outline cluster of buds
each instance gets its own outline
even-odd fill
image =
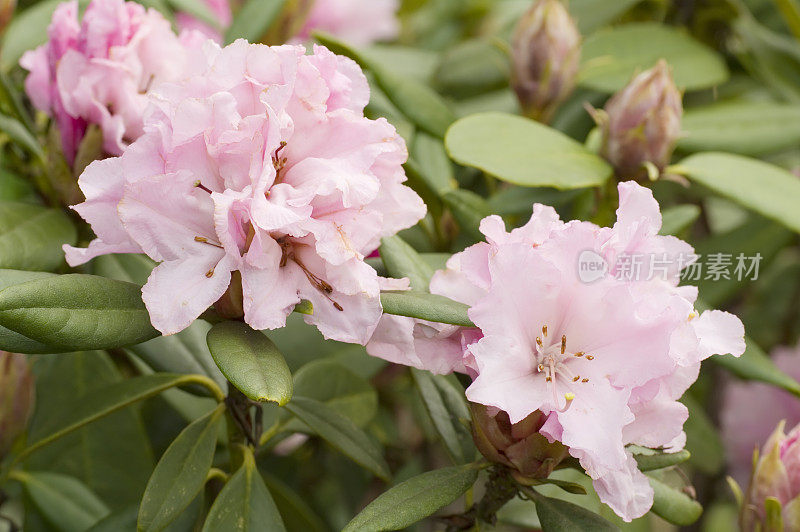
[[[681,120],[683,112],[681,91],[676,86],[667,63],[662,59],[651,69],[637,75],[628,85],[609,100],[603,111],[592,110],[596,121],[602,130],[603,138],[601,154],[614,166],[618,179],[636,179],[645,174],[656,179],[669,163],[676,144],[681,134]]]
[[[473,431],[473,438],[478,449],[485,458],[494,463],[508,467],[513,477],[522,484],[526,484],[528,479],[546,479],[568,455],[568,448],[558,441],[551,442],[539,432],[548,417],[538,410],[516,424],[511,424],[507,413],[475,403],[470,403]]]
[[[512,84],[524,113],[529,117],[544,122],[548,122],[559,105],[570,95],[574,88],[579,68],[581,47],[581,35],[575,23],[560,0],[537,0],[519,22],[515,30],[512,42],[513,79]]]
[[[752,476],[741,511],[740,519],[742,530],[749,531],[779,532],[785,530],[800,530],[800,424],[792,429],[787,436],[784,432],[785,422],[782,421],[770,437],[761,452],[755,451],[753,461],[754,465]]]
[[[33,380],[26,357],[23,355],[0,352],[0,458],[6,455],[12,448],[17,439],[25,430],[28,419],[32,411],[34,396]]]

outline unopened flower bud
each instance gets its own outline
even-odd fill
[[[742,523],[745,530],[749,531],[760,530],[764,531],[793,530],[800,530],[800,425],[796,426],[787,436],[784,432],[785,422],[782,421],[770,437],[760,454],[756,451],[754,458],[754,467],[751,481],[742,510]]]
[[[512,83],[524,113],[530,117],[547,123],[560,103],[564,101],[574,89],[580,61],[581,36],[575,23],[560,0],[537,0],[521,19],[514,32],[512,43],[513,78]]]
[[[2,35],[10,21],[13,16],[16,6],[16,0],[0,0],[0,35]]]
[[[511,424],[508,415],[501,410],[494,416],[485,405],[471,403],[470,407],[473,421],[473,438],[479,451],[491,462],[502,464],[510,468],[515,478],[522,479],[528,478],[535,479],[547,478],[555,468],[568,454],[568,449],[558,441],[551,443],[539,431],[548,417],[537,410],[519,423]]]
[[[8,453],[17,439],[25,430],[29,416],[32,410],[34,395],[33,379],[25,356],[0,351],[0,459]]]
[[[639,177],[645,174],[648,166],[661,172],[668,164],[681,133],[682,95],[675,84],[668,64],[662,59],[655,67],[639,74],[623,89],[612,97],[605,106],[604,112],[597,112],[595,117],[603,131],[602,155],[614,166],[618,178],[627,179]]]

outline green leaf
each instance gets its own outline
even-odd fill
[[[38,141],[33,135],[22,123],[15,119],[6,115],[0,114],[0,132],[8,135],[10,139],[26,149],[32,155],[42,160],[44,159],[44,154]]]
[[[678,143],[679,149],[690,152],[709,151],[731,152],[746,155],[755,156],[767,154],[793,147],[800,143],[800,106],[780,103],[742,101],[725,103],[687,110],[683,118],[681,128],[685,133]]]
[[[325,523],[314,511],[302,497],[277,477],[264,473],[262,476],[286,526],[287,530],[309,532],[326,532],[328,529]]]
[[[443,93],[458,98],[465,98],[478,95],[508,86],[510,75],[510,60],[506,51],[501,48],[502,44],[485,39],[474,39],[458,44],[445,53],[434,75],[434,83],[437,89]]]
[[[332,446],[340,452],[381,478],[387,480],[390,476],[390,470],[383,456],[381,448],[350,420],[323,403],[306,397],[296,396],[284,407],[311,428]]]
[[[65,244],[74,244],[77,238],[77,233],[70,219],[60,209],[50,209],[26,203],[8,202],[0,202],[0,268],[27,270],[46,271],[55,269],[64,263],[64,253],[61,247]]]
[[[138,408],[125,408],[76,429],[39,449],[25,459],[25,468],[34,471],[46,471],[68,475],[81,480],[114,511],[131,504],[138,504],[154,464],[153,452]],[[33,365],[36,382],[36,410],[29,426],[27,442],[36,442],[51,435],[54,423],[60,423],[62,414],[80,408],[84,399],[121,381],[124,377],[107,353],[95,351],[73,353],[62,356],[38,357]]]
[[[97,257],[92,262],[95,274],[113,279],[132,283],[142,286],[146,283],[149,276],[156,265],[154,261],[145,255],[141,254],[110,254]]]
[[[357,51],[343,42],[330,35],[314,32],[315,39],[335,53],[349,57],[358,63],[363,68],[371,72],[378,86],[395,106],[411,121],[423,130],[439,138],[443,138],[448,128],[456,119],[453,112],[436,92],[426,85],[381,66],[378,62],[369,59],[367,55]]]
[[[480,113],[458,120],[448,132],[444,143],[451,157],[460,164],[477,168],[506,182],[529,187],[553,187],[562,190],[602,185],[612,174],[612,169],[606,162],[579,143],[560,132],[532,120],[504,113]]]
[[[378,400],[376,391],[367,380],[361,377],[340,363],[333,360],[319,359],[306,364],[294,374],[294,392],[299,396],[310,398],[325,404],[340,414],[350,419],[356,426],[363,427],[372,420],[378,410]],[[309,432],[309,427],[297,419],[293,419],[283,429],[288,432],[296,431],[303,432]]]
[[[474,464],[469,464],[439,469],[424,473],[394,486],[376,498],[345,527],[344,532],[368,531],[373,532],[403,529],[431,515],[454,501],[469,489],[477,481],[478,469]]]
[[[652,477],[647,477],[654,491],[654,501],[651,511],[660,517],[675,525],[682,526],[688,526],[697,521],[702,513],[703,509],[699,503],[683,493]]]
[[[725,448],[718,431],[702,404],[696,401],[691,393],[685,393],[681,400],[688,410],[689,416],[684,425],[684,430],[686,434],[686,448],[691,454],[688,465],[709,476],[713,476],[720,472],[725,466]]]
[[[570,532],[578,530],[609,531],[619,530],[620,529],[599,515],[579,506],[563,500],[544,496],[532,490],[524,492],[533,497],[537,512],[543,532]]]
[[[459,188],[446,192],[442,198],[451,211],[453,215],[462,229],[473,238],[477,240],[483,240],[484,236],[480,232],[480,223],[482,219],[491,214],[490,208],[486,200],[481,196],[469,190]]]
[[[37,440],[30,441],[23,454],[30,454],[42,447],[86,425],[145,399],[152,397],[170,388],[204,382],[211,382],[207,378],[199,376],[190,376],[166,374],[154,374],[127,379],[93,391],[84,395],[74,404],[62,405],[61,409],[54,409],[48,421],[42,424],[41,435]],[[218,392],[217,400],[222,400],[222,393]]]
[[[662,235],[675,235],[692,226],[694,222],[698,219],[701,213],[700,207],[689,204],[679,205],[666,208],[662,211],[662,227],[660,233]]]
[[[582,86],[609,93],[622,89],[636,73],[653,67],[659,59],[665,59],[672,68],[673,76],[678,87],[691,91],[719,85],[728,79],[729,74],[723,58],[713,50],[678,29],[658,23],[647,22],[643,23],[633,23],[602,30],[587,38],[583,45],[582,63],[579,82]]]
[[[288,0],[247,0],[235,15],[225,35],[226,43],[230,43],[237,39],[242,38],[250,42],[259,42],[261,38],[278,18]]]
[[[85,484],[70,476],[47,472],[26,472],[16,471],[11,475],[22,484],[26,492],[37,508],[49,523],[57,530],[61,532],[83,532],[109,514],[109,509]]]
[[[225,406],[221,404],[215,410],[186,427],[169,446],[159,461],[149,481],[143,496],[138,516],[138,529],[145,531],[157,531],[162,530],[180,515],[183,510],[190,505],[205,484],[206,478],[212,463]]]
[[[36,203],[39,201],[35,190],[31,182],[0,167],[0,202],[5,202],[9,201],[16,202]]]
[[[412,289],[423,292],[428,291],[429,283],[434,271],[420,256],[415,250],[400,237],[396,235],[383,238],[379,249],[381,258],[390,276],[396,278],[409,277]]]
[[[174,10],[188,14],[197,19],[216,29],[220,29],[220,21],[203,0],[165,0]]]
[[[381,293],[381,301],[384,313],[389,314],[410,317],[436,322],[471,327],[475,327],[467,313],[469,306],[439,295],[410,291],[386,291]]]
[[[423,131],[417,131],[410,147],[411,155],[421,178],[430,189],[440,196],[451,190],[457,188],[458,184],[455,177],[452,163],[449,159],[441,139],[435,137]]]
[[[436,430],[453,462],[458,463],[464,463],[474,459],[475,449],[472,443],[471,433],[468,428],[470,416],[463,389],[457,390],[446,377],[413,368],[411,370],[414,381],[421,395],[423,402]]]
[[[244,323],[230,321],[214,325],[208,332],[207,341],[210,352],[220,370],[232,384],[250,399],[263,402],[271,401],[283,406],[291,399],[293,387],[292,375],[283,356],[271,340],[262,333],[252,329]]]
[[[783,389],[800,398],[800,384],[795,380],[776,366],[765,352],[749,337],[745,337],[746,347],[744,354],[737,358],[730,355],[712,357],[712,360],[740,378],[746,380],[763,382]]]
[[[569,10],[575,19],[582,34],[587,35],[618,18],[632,7],[643,0],[617,0],[610,2],[607,0],[571,0],[568,5]]]
[[[141,297],[140,286],[89,275],[69,274],[39,279],[11,286],[0,291],[0,325],[36,341],[58,347],[61,352],[84,350],[117,348],[142,342],[159,335],[150,323],[150,319]]]
[[[0,325],[0,350],[11,352],[30,354],[41,354],[58,352],[59,348],[34,340]],[[22,283],[33,280],[55,276],[53,274],[42,272],[32,272],[12,270],[0,270],[0,291],[9,286]]]
[[[225,486],[219,494],[210,510],[203,528],[203,532],[231,531],[286,531],[279,512],[266,486],[257,469],[252,452],[249,448],[245,448],[244,461],[241,467],[228,481]]]
[[[681,161],[678,166],[693,182],[703,185],[714,192],[779,223],[795,231],[800,233],[800,211],[797,207],[797,199],[800,195],[800,180],[789,172],[779,167],[757,160],[732,154],[710,152],[693,155]]]
[[[670,453],[658,450],[642,448],[634,448],[632,451],[640,471],[650,471],[674,466],[682,463],[686,461],[690,458],[690,453],[686,450]]]

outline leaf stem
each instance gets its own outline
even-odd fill
[[[793,35],[800,40],[800,9],[795,1],[796,0],[773,0],[773,1]]]

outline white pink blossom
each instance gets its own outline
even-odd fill
[[[25,83],[26,91],[35,106],[54,117],[61,134],[62,149],[70,165],[88,125],[96,124],[102,128],[105,152],[120,155],[124,147],[143,133],[143,113],[147,103],[146,92],[160,82],[180,79],[186,58],[186,44],[200,44],[202,37],[190,31],[178,36],[173,33],[169,22],[160,14],[137,3],[120,0],[93,0],[86,9],[81,22],[78,18],[78,2],[74,0],[58,5],[48,29],[48,43],[23,55],[20,64],[30,72]]]
[[[69,264],[76,265],[104,253],[144,252],[159,263],[142,290],[154,326],[167,335],[184,329],[228,290],[234,270],[241,274],[244,320],[256,329],[278,329],[300,299],[312,302],[315,311],[305,319],[317,326],[326,337],[342,341],[366,343],[381,314],[379,290],[388,284],[363,259],[377,247],[381,238],[413,225],[426,214],[423,202],[404,182],[405,143],[385,119],[369,120],[362,113],[370,95],[366,79],[356,64],[317,45],[309,56],[303,46],[268,47],[239,40],[223,49],[209,40],[191,60],[185,81],[162,84],[152,92],[143,135],[119,157],[93,163],[79,179],[87,200],[74,208],[91,224],[98,237],[87,249],[65,247]]]
[[[302,40],[308,39],[312,31],[318,30],[330,33],[355,46],[363,46],[378,41],[395,39],[399,33],[400,26],[397,14],[399,7],[399,0],[315,0],[303,27],[296,38]]]

